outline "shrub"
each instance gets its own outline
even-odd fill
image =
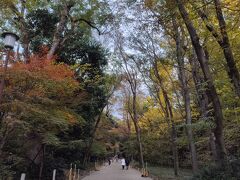
[[[236,160],[230,161],[227,168],[223,169],[216,166],[211,166],[207,167],[202,170],[197,174],[194,176],[193,176],[192,180],[239,180],[240,178],[240,159]]]

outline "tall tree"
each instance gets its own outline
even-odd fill
[[[222,50],[227,63],[227,71],[229,78],[230,78],[235,90],[236,94],[240,97],[240,78],[239,71],[238,71],[236,63],[232,50],[228,34],[227,26],[225,20],[224,15],[222,11],[222,4],[220,0],[214,0],[214,4],[217,18],[219,25],[220,33],[215,29],[213,24],[210,21],[207,14],[200,8],[198,7],[193,3],[193,6],[197,11],[199,15],[204,22],[208,30],[212,35],[220,46]],[[203,5],[206,6],[206,4]]]
[[[174,112],[173,103],[171,99],[171,96],[167,89],[165,80],[160,70],[164,71],[171,80],[171,85],[175,88],[170,77],[168,70],[163,63],[164,59],[158,56],[158,51],[156,46],[155,48],[154,38],[152,35],[153,31],[149,33],[146,29],[133,36],[132,34],[132,43],[133,43],[132,47],[135,51],[137,50],[141,55],[134,57],[134,62],[140,72],[143,79],[150,91],[151,95],[153,95],[159,105],[159,110],[163,115],[169,128],[169,132],[171,145],[173,159],[173,163],[174,171],[175,175],[178,175],[179,171],[179,166],[177,142],[177,133],[176,124],[174,118]],[[176,93],[176,91],[174,89],[174,93]],[[163,98],[160,97],[163,96]]]
[[[183,41],[183,37],[181,37],[180,27],[178,25],[175,19],[173,17],[173,27],[175,30],[175,39],[174,37],[176,44],[176,54],[179,72],[179,78],[181,83],[182,91],[184,102],[185,111],[186,117],[186,127],[188,140],[191,153],[192,168],[194,173],[196,173],[198,169],[197,156],[194,140],[193,136],[192,127],[192,122],[190,93],[189,88],[187,82],[187,77],[185,69],[185,65],[183,51],[183,47],[184,43]]]
[[[137,138],[138,145],[139,151],[139,158],[142,169],[144,169],[145,165],[144,164],[143,150],[141,136],[141,130],[139,124],[139,115],[137,111],[137,99],[139,82],[138,81],[138,73],[136,67],[132,66],[133,62],[129,61],[131,60],[131,58],[128,54],[124,52],[123,45],[123,37],[121,33],[119,33],[116,38],[118,39],[117,44],[119,52],[119,55],[122,61],[123,61],[123,65],[120,66],[123,68],[123,71],[126,75],[126,81],[128,82],[132,96],[131,101],[131,112],[129,112],[129,114],[133,122]]]
[[[204,75],[204,78],[207,83],[208,89],[209,92],[211,97],[211,101],[213,104],[215,122],[216,126],[214,129],[215,140],[217,152],[217,162],[219,166],[224,167],[226,166],[226,151],[224,142],[223,131],[223,120],[224,120],[221,106],[219,98],[216,90],[208,63],[204,50],[201,44],[200,43],[200,39],[193,24],[185,7],[183,2],[180,0],[176,0],[176,3],[180,13],[188,30],[191,40],[193,47],[194,48],[199,62]]]
[[[132,66],[130,71],[130,69],[129,69],[126,58],[123,58],[126,72],[126,78],[130,86],[131,91],[132,95],[132,113],[129,113],[134,124],[135,129],[137,137],[137,139],[139,147],[139,151],[141,167],[144,168],[143,150],[141,138],[141,130],[139,124],[139,119],[137,109],[137,93],[138,83],[137,76],[137,72],[132,69]]]

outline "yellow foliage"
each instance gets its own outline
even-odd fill
[[[147,8],[151,9],[156,5],[157,1],[158,0],[145,0],[144,3],[144,4]]]
[[[152,133],[152,135],[157,136],[159,136],[161,134],[166,134],[168,131],[168,127],[166,122],[164,118],[160,113],[158,108],[156,107],[152,108],[151,108],[146,112],[145,112],[144,116],[139,119],[139,124],[142,130],[145,131]]]

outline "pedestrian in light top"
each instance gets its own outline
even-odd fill
[[[126,165],[126,163],[125,158],[122,158],[121,161],[122,169],[123,171]]]

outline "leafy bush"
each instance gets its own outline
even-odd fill
[[[240,160],[235,160],[230,162],[227,168],[225,169],[214,166],[210,166],[205,168],[200,172],[194,176],[193,176],[192,180],[239,180],[240,178]]]

